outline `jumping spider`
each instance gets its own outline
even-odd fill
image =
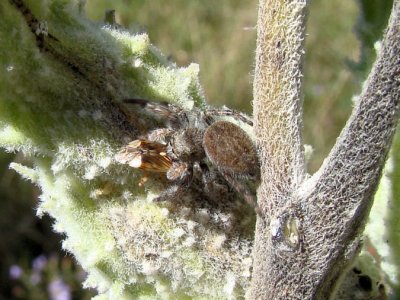
[[[259,164],[257,154],[253,142],[243,129],[231,122],[223,120],[215,120],[216,117],[228,116],[252,126],[252,122],[247,116],[229,109],[209,109],[203,110],[196,108],[186,111],[175,105],[168,103],[153,102],[141,99],[125,99],[124,103],[137,106],[155,118],[165,123],[166,127],[151,131],[145,138],[132,141],[121,150],[116,156],[116,160],[121,163],[128,164],[132,167],[152,172],[161,172],[166,173],[166,178],[174,183],[166,192],[161,194],[158,199],[173,198],[177,196],[181,190],[191,185],[195,170],[200,171],[204,189],[216,180],[212,170],[216,169],[225,179],[255,210],[259,212],[254,195],[243,181],[244,179],[259,180]]]

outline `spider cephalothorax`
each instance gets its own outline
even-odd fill
[[[259,164],[257,154],[253,142],[244,130],[237,125],[228,121],[215,119],[224,116],[228,116],[252,126],[252,121],[243,114],[227,109],[210,109],[202,110],[195,108],[190,111],[186,111],[172,104],[152,102],[141,99],[126,99],[125,103],[140,106],[145,112],[150,114],[164,122],[167,127],[154,130],[149,133],[142,139],[133,141],[123,148],[116,156],[117,161],[128,164],[133,167],[156,172],[165,172],[167,178],[176,184],[169,190],[170,198],[181,189],[191,185],[195,172],[200,173],[204,189],[208,188],[216,178],[214,170],[218,171],[225,179],[250,204],[258,211],[254,196],[242,181],[246,179],[257,180],[259,176]]]

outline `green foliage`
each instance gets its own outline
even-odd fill
[[[114,156],[122,145],[137,135],[139,128],[151,125],[152,120],[143,120],[133,112],[131,122],[127,122],[126,108],[120,105],[121,99],[133,96],[175,102],[187,109],[204,106],[204,98],[198,82],[198,66],[193,64],[186,68],[178,68],[152,46],[146,34],[131,34],[117,29],[88,22],[79,14],[79,6],[72,1],[25,1],[32,14],[23,9],[19,11],[10,1],[1,1],[0,6],[0,58],[0,139],[0,146],[9,151],[20,151],[32,160],[33,166],[27,166],[17,163],[10,164],[12,168],[39,186],[42,192],[37,214],[48,214],[55,219],[54,229],[66,236],[62,247],[72,253],[89,274],[84,286],[97,288],[100,297],[145,299],[154,296],[179,298],[226,297],[243,296],[250,275],[253,216],[244,204],[229,203],[227,210],[222,203],[218,208],[202,203],[192,203],[189,208],[181,203],[161,205],[151,201],[163,187],[159,179],[150,179],[144,188],[139,185],[141,173],[115,163]],[[43,27],[47,21],[48,32],[38,32],[35,17]]]
[[[38,191],[28,182],[24,180],[13,170],[9,169],[8,163],[13,160],[20,163],[29,164],[28,160],[24,160],[21,154],[13,154],[1,152],[0,157],[0,226],[2,233],[0,245],[0,255],[2,259],[0,270],[0,296],[5,299],[47,299],[61,288],[67,293],[78,299],[89,299],[93,292],[86,290],[82,290],[82,282],[84,278],[84,273],[80,267],[73,264],[73,259],[63,253],[58,254],[60,246],[58,235],[52,231],[50,218],[44,215],[40,220],[36,215],[36,211],[32,208],[37,207],[37,197]],[[22,172],[28,172],[28,177],[37,179],[35,174],[31,172],[29,167],[24,166]],[[20,164],[12,163],[13,167],[21,166]]]

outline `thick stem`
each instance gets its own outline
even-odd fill
[[[254,95],[255,131],[257,135],[257,142],[260,149],[260,157],[263,173],[263,184],[261,189],[270,195],[267,203],[264,199],[260,199],[260,207],[271,210],[273,205],[286,202],[286,195],[290,195],[293,190],[301,183],[304,177],[304,160],[302,146],[301,128],[302,114],[302,96],[301,92],[302,70],[302,65],[306,1],[284,1],[268,0],[260,2],[257,28],[258,32],[256,56],[256,66],[254,82]]]
[[[280,215],[280,208],[288,204],[292,194],[303,180],[305,173],[301,132],[302,110],[302,96],[301,92],[303,45],[304,37],[306,1],[281,1],[269,0],[260,2],[257,27],[258,31],[256,58],[256,66],[254,84],[254,103],[255,129],[260,154],[262,181],[258,194],[258,203],[263,213],[263,217],[258,220],[257,224],[254,257],[253,281],[250,295],[251,299],[260,298],[264,299],[271,298],[278,294],[276,280],[280,281],[280,278],[268,278],[273,256],[272,241],[268,232],[269,224],[277,224],[282,221],[291,223],[296,220],[289,215],[280,220],[275,218]],[[284,239],[276,241],[284,248],[296,246]]]

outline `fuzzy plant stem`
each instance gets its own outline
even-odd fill
[[[328,299],[333,296],[343,270],[349,265],[359,249],[361,232],[364,227],[399,118],[400,84],[400,1],[395,1],[389,22],[378,57],[358,99],[351,116],[333,148],[321,167],[312,177],[306,179],[301,139],[301,67],[306,1],[279,1],[260,1],[254,91],[255,130],[260,151],[261,169],[261,184],[258,191],[258,203],[265,216],[257,219],[252,283],[248,299]]]

